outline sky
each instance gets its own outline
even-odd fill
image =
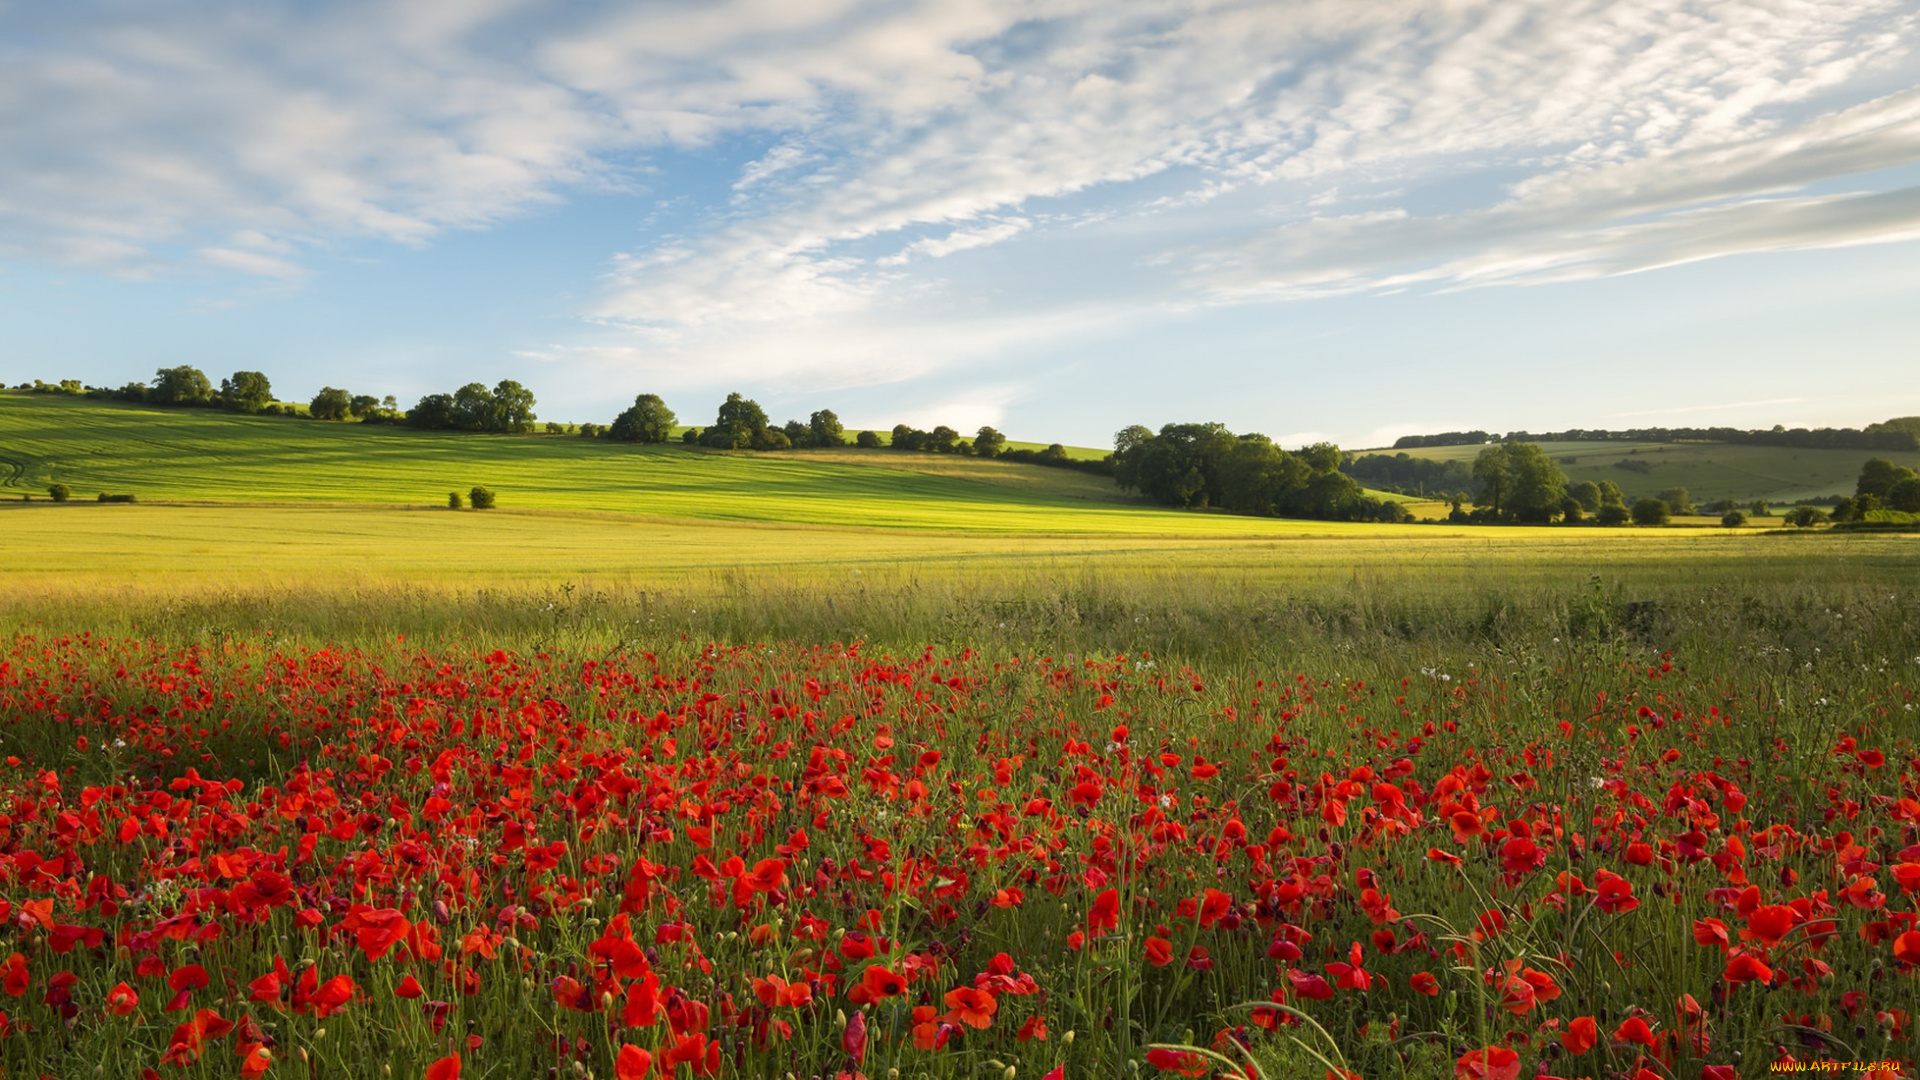
[[[282,399],[305,400],[325,384],[399,399],[512,377],[536,392],[541,419],[605,422],[642,392],[661,393],[686,423],[705,424],[730,390],[758,399],[776,421],[830,407],[851,427],[994,425],[1015,439],[1104,447],[1126,425],[1212,420],[1281,440],[1377,447],[1412,432],[1656,426],[1855,426],[1920,410],[1920,2],[1911,0],[1286,0],[1281,2],[708,0],[556,5],[508,0],[145,3],[0,4],[0,380],[69,378],[115,386],[172,365],[266,371]]]

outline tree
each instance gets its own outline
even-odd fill
[[[1720,522],[1722,526],[1729,528],[1738,528],[1744,526],[1748,520],[1745,513],[1737,509],[1732,509],[1723,514]]]
[[[1909,477],[1900,480],[1891,486],[1885,497],[1885,503],[1888,509],[1909,513],[1920,512],[1920,478]]]
[[[469,493],[469,501],[472,508],[477,510],[492,509],[496,504],[496,496],[492,490],[483,486],[474,486]]]
[[[891,430],[889,447],[898,450],[918,450],[923,449],[926,433],[905,424],[898,424]]]
[[[782,428],[765,427],[754,437],[751,449],[763,451],[775,451],[792,449],[793,445],[786,432]]]
[[[447,501],[447,508],[457,510],[462,508],[464,504],[463,498],[459,492],[455,491],[449,491]]]
[[[309,414],[313,419],[332,421],[345,420],[349,414],[352,398],[348,391],[332,387],[325,387],[310,401]]]
[[[1749,508],[1755,517],[1769,517],[1773,515],[1768,500],[1764,499],[1754,499]]]
[[[790,420],[780,429],[790,446],[797,449],[811,448],[814,444],[812,430],[810,426],[797,420]]]
[[[766,413],[758,404],[736,392],[730,394],[719,408],[714,424],[706,429],[699,440],[705,445],[722,449],[747,449],[753,446],[757,438],[763,441],[767,423]]]
[[[1598,483],[1601,499],[1601,505],[1625,505],[1624,494],[1616,483],[1611,480],[1603,480]]]
[[[220,403],[228,408],[248,414],[256,413],[273,401],[270,381],[265,374],[255,371],[238,371],[222,381],[219,394]]]
[[[1635,524],[1645,526],[1663,526],[1669,523],[1672,511],[1670,505],[1662,499],[1651,497],[1645,497],[1636,501],[1631,508],[1631,517]]]
[[[870,430],[862,430],[855,439],[858,447],[870,449],[882,447],[882,441],[878,433]]]
[[[844,445],[846,441],[843,426],[835,413],[831,410],[821,409],[810,414],[808,425],[811,436],[811,445],[818,447],[832,447]]]
[[[652,393],[644,393],[637,396],[632,407],[619,414],[608,429],[608,437],[618,441],[656,445],[668,442],[678,419],[660,396]]]
[[[1596,511],[1603,502],[1601,488],[1592,481],[1582,481],[1568,487],[1568,495],[1586,512]]]
[[[1783,520],[1788,524],[1798,528],[1808,528],[1828,520],[1828,515],[1819,508],[1810,506],[1796,506],[1787,512]]]
[[[924,448],[937,453],[952,453],[959,438],[957,430],[945,425],[938,425],[932,431],[928,433],[926,443]]]
[[[1614,527],[1626,524],[1630,519],[1630,511],[1620,502],[1603,503],[1595,515],[1596,523],[1603,526]]]
[[[1235,445],[1235,436],[1221,423],[1165,424],[1157,435],[1131,442],[1115,456],[1115,481],[1125,490],[1139,490],[1144,496],[1167,505],[1196,508],[1218,505],[1222,497],[1218,482],[1219,465]]]
[[[379,399],[365,394],[352,396],[349,405],[349,412],[354,418],[363,420],[377,411],[380,405]]]
[[[1696,512],[1695,505],[1688,491],[1683,487],[1672,487],[1661,491],[1657,497],[1668,504],[1673,515],[1690,515]]]
[[[1219,506],[1232,512],[1272,516],[1278,513],[1282,502],[1295,489],[1306,483],[1311,471],[1306,461],[1279,448],[1265,435],[1251,433],[1239,436],[1218,466]]]
[[[1537,444],[1524,442],[1504,442],[1486,447],[1476,458],[1472,472],[1482,489],[1475,505],[1489,508],[1493,519],[1545,523],[1560,513],[1560,503],[1567,497],[1565,477],[1559,466]]]
[[[406,421],[409,426],[432,430],[456,427],[456,408],[453,396],[446,394],[431,394],[422,397],[407,414]]]
[[[71,488],[65,483],[53,483],[48,488],[48,494],[51,500],[57,503],[63,503],[69,501],[71,494]]]
[[[515,380],[508,379],[498,382],[491,392],[491,407],[487,410],[482,430],[495,433],[523,433],[529,431],[537,417],[533,411],[536,400],[533,393]]]
[[[991,426],[983,426],[978,429],[973,443],[974,455],[985,458],[992,458],[998,456],[1004,448],[1007,441],[1005,436]]]
[[[482,383],[474,382],[459,387],[451,397],[452,411],[450,426],[473,431],[486,431],[494,413],[493,393]]]
[[[1856,486],[1856,495],[1873,495],[1885,503],[1894,485],[1904,480],[1913,478],[1917,475],[1913,469],[1900,466],[1884,458],[1873,458],[1863,464]]]
[[[145,395],[147,400],[161,404],[181,406],[204,405],[210,403],[213,397],[213,388],[206,375],[198,369],[185,365],[169,368],[158,369],[153,387]]]

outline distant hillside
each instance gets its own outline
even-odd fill
[[[444,506],[448,493],[483,484],[497,492],[503,509],[597,510],[668,518],[1001,532],[1214,535],[1261,535],[1299,531],[1298,523],[1163,510],[1127,496],[1105,479],[1074,470],[953,456],[851,448],[781,453],[727,453],[679,446],[638,446],[564,435],[481,435],[89,400],[65,395],[0,392],[0,491],[42,499],[50,483],[64,483],[84,502],[100,493],[131,494],[143,501]]]
[[[1852,492],[1863,462],[1878,456],[1920,469],[1920,450],[1821,449],[1708,442],[1629,442],[1584,440],[1540,442],[1573,482],[1613,480],[1629,498],[1654,495],[1664,489],[1684,486],[1698,503],[1730,498],[1743,502],[1764,498],[1778,504]],[[1361,452],[1437,462],[1456,462],[1468,467],[1483,449],[1482,445],[1453,445]]]

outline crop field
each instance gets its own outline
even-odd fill
[[[1879,456],[1909,467],[1920,468],[1920,452],[1811,449],[1711,443],[1541,442],[1542,449],[1559,463],[1571,482],[1613,480],[1630,499],[1655,495],[1667,488],[1684,487],[1696,501],[1707,502],[1728,498],[1744,502],[1762,498],[1779,503],[1838,494],[1852,495],[1863,461]],[[1472,462],[1482,448],[1477,446],[1455,446],[1362,452],[1390,454],[1405,452],[1411,457]]]
[[[1911,1062],[1920,998],[1920,537],[1814,531],[1383,526],[1182,514],[1131,504],[1080,473],[891,452],[730,456],[547,439],[497,439],[126,408],[51,404],[8,396],[0,410],[14,486],[138,491],[141,503],[0,503],[0,1076],[176,1077],[1039,1078],[1732,1080],[1787,1062]],[[454,512],[434,504],[475,482],[497,487],[504,510]]]

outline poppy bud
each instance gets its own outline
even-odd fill
[[[1063,1046],[1071,1046],[1075,1040],[1076,1032],[1070,1029],[1063,1035],[1062,1040]]]

